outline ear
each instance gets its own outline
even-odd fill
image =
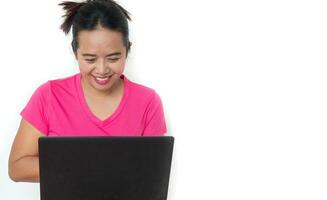
[[[129,41],[128,44],[128,46],[126,50],[126,59],[128,55],[128,51],[129,52],[132,45],[132,42]]]

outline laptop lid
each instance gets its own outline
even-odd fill
[[[39,137],[40,188],[41,200],[166,200],[168,191],[169,179],[173,149],[174,140],[173,136],[128,136],[122,137],[118,136],[74,137],[49,137]]]

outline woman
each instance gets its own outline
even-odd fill
[[[72,2],[60,2],[66,12],[61,29],[67,34],[72,26],[73,35],[72,48],[79,65],[80,73],[67,77],[48,81],[39,86],[33,94],[25,107],[21,112],[22,119],[12,146],[9,161],[9,176],[13,181],[39,182],[38,138],[44,136],[134,136],[163,135],[167,132],[162,104],[160,97],[153,89],[130,81],[123,73],[127,56],[131,46],[129,39],[128,20],[130,20],[129,13],[117,3],[111,0],[88,0],[82,3]]]

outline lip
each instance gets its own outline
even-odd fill
[[[92,76],[95,82],[100,85],[106,85],[111,79],[112,75],[104,77],[100,77]],[[97,80],[97,78],[109,78],[106,80],[101,80],[103,81]]]

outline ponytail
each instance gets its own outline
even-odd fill
[[[61,26],[60,25],[60,29],[62,29],[65,34],[69,34],[68,33],[70,30],[73,23],[74,16],[75,16],[80,7],[81,7],[86,3],[84,2],[80,2],[82,3],[77,2],[65,1],[57,5],[63,6],[63,8],[66,12],[65,15],[63,15],[61,16],[66,18],[65,19]]]

